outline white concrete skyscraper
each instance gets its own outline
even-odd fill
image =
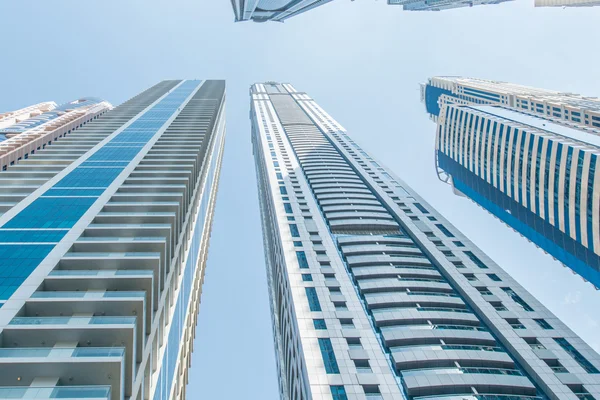
[[[0,172],[0,398],[20,399],[167,400],[184,398],[217,188],[225,135],[225,81],[170,80],[161,82],[98,117],[86,120],[64,132],[61,138],[29,152],[28,156]]]
[[[282,22],[289,18],[330,2],[331,0],[231,0],[236,22],[243,21],[247,21],[251,20],[257,22],[262,22],[271,21]]]
[[[600,399],[600,356],[402,181],[357,145],[340,125],[304,92],[297,91],[292,85],[269,82],[250,87],[252,138],[258,181],[260,206],[281,397],[285,400],[409,399],[482,400]]]

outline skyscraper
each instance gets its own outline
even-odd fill
[[[16,123],[23,120],[31,118],[35,116],[52,110],[56,108],[57,104],[51,101],[52,102],[44,102],[25,107],[14,111],[5,112],[0,114],[0,129],[3,129]]]
[[[586,131],[600,134],[600,100],[595,97],[587,97],[572,93],[568,93],[530,87],[512,83],[471,78],[457,77],[433,77],[425,84],[421,85],[421,97],[432,120],[436,120],[445,101],[457,104],[497,104],[522,110],[533,115],[541,116],[569,126],[576,126]]]
[[[510,0],[388,0],[388,4],[393,5],[403,5],[403,10],[412,11],[441,11],[449,9],[467,7],[471,7],[481,5],[486,5],[499,4]]]
[[[600,1],[596,0],[535,0],[535,6],[538,7],[583,7],[598,6],[600,5]]]
[[[424,99],[428,112],[437,119],[436,161],[440,178],[453,185],[456,193],[467,196],[597,287],[600,287],[600,176],[596,176],[596,162],[600,149],[600,101],[571,94],[564,94],[510,84],[459,78],[453,78],[454,84],[446,86],[439,83],[447,78],[433,78],[424,88]],[[470,82],[483,82],[478,87]]]
[[[380,164],[355,143],[341,126],[305,93],[297,91],[292,85],[268,82],[250,87],[252,138],[256,166],[281,399],[469,399],[502,400],[545,399],[591,399],[600,397],[600,356],[395,175]]]
[[[111,103],[95,98],[82,98],[60,106],[53,102],[41,103],[12,112],[5,113],[0,115],[0,167],[5,171],[9,167],[45,148],[100,116],[112,108]]]
[[[287,19],[332,1],[333,0],[231,0],[236,22],[243,21],[247,21],[251,20],[257,22],[275,21],[282,22]]]
[[[225,134],[225,85],[223,81],[171,81],[159,83],[34,154],[0,174],[0,195],[4,209],[0,223],[0,398],[63,398],[120,400],[127,399],[180,399],[184,398],[218,180]]]

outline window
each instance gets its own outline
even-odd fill
[[[330,339],[328,338],[319,338],[318,340],[326,371],[327,374],[339,374],[339,368],[337,362]]]
[[[283,177],[281,173],[276,173],[277,180],[278,179],[283,179]]]
[[[460,241],[453,241],[454,244],[458,247],[465,247],[465,245]]]
[[[284,208],[286,213],[293,213],[292,207],[290,203],[284,203]]]
[[[306,287],[305,290],[308,299],[310,311],[318,312],[322,311],[318,297],[316,290],[314,287]]]
[[[508,311],[506,307],[500,302],[490,302],[490,303],[494,308],[497,311]]]
[[[312,282],[313,280],[312,275],[310,274],[302,274],[302,281],[308,282]]]
[[[344,386],[339,386],[335,385],[337,386],[330,386],[332,397],[333,400],[348,400]]]
[[[317,330],[326,330],[327,328],[326,323],[324,319],[313,319],[314,328]]]
[[[368,361],[369,360],[354,360],[355,366],[358,373],[370,373],[373,371],[372,370]]]
[[[300,237],[299,231],[297,225],[295,224],[291,224],[289,225],[290,229],[290,232],[293,238],[294,237]]]
[[[420,203],[414,203],[414,206],[418,209],[424,214],[429,214],[429,211],[423,207]]]
[[[583,385],[578,384],[580,385],[567,385],[576,396],[581,400],[595,400],[595,399],[583,386]]]
[[[347,343],[349,348],[352,349],[361,349],[363,348],[360,338],[346,338]]]
[[[302,242],[300,241],[295,241],[293,242],[294,246],[295,247],[302,247]]]
[[[593,365],[576,349],[564,338],[554,338],[555,342],[559,344],[577,363],[587,372],[591,374],[599,374],[600,372],[597,368]]]
[[[371,400],[376,400],[383,399],[383,398],[379,389],[378,386],[374,385],[367,385],[363,386],[363,391],[364,389],[366,399]]]
[[[465,278],[469,281],[476,281],[478,280],[475,276],[474,274],[464,274]]]
[[[354,328],[355,326],[352,319],[341,319],[339,320],[342,327],[347,329]]]
[[[492,295],[492,292],[486,287],[478,287],[477,289],[480,293],[482,295]]]
[[[348,310],[346,303],[347,302],[334,302],[334,307],[335,305],[336,310]]]
[[[530,312],[534,311],[525,301],[510,288],[502,288],[503,291],[512,298],[514,302],[521,306],[523,310]]]
[[[302,269],[309,268],[309,267],[305,252],[303,251],[296,251],[297,258],[299,265],[300,268]]]
[[[541,328],[545,330],[550,330],[554,328],[548,323],[548,322],[543,319],[534,319],[534,320]]]
[[[567,373],[569,372],[558,360],[554,359],[544,359],[545,363],[556,373]]]
[[[445,236],[450,237],[455,237],[444,225],[440,224],[435,224],[435,225]]]
[[[285,186],[281,186],[279,187],[280,191],[280,194],[285,195],[287,195],[287,193],[288,195],[287,190]]]
[[[492,281],[501,282],[501,279],[495,274],[487,274],[487,275]]]
[[[291,216],[287,216],[287,220],[290,221],[295,221],[295,217]]]
[[[480,269],[488,269],[488,268],[475,254],[470,251],[464,251],[464,254],[468,256],[470,260],[474,262]]]
[[[514,329],[525,329],[525,326],[517,319],[506,319],[507,323]]]

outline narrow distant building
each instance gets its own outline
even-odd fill
[[[582,7],[599,6],[600,2],[599,0],[535,0],[535,6],[538,7]]]
[[[388,4],[393,5],[402,5],[404,10],[411,11],[440,11],[457,8],[478,6],[481,5],[487,5],[498,4],[512,0],[388,0]]]
[[[222,156],[225,131],[225,85],[223,81],[170,80],[161,82],[98,117],[81,121],[59,140],[30,152],[29,156],[0,174],[0,398],[38,399],[157,400],[184,399]],[[66,108],[53,121],[72,114]],[[33,124],[24,124],[24,132],[34,129]],[[53,122],[47,119],[40,127]]]
[[[304,92],[297,91],[292,85],[269,82],[250,87],[252,140],[258,180],[259,196],[281,399],[348,400],[395,399],[421,400],[571,400],[600,398],[600,356],[402,181],[357,145],[341,126]]]

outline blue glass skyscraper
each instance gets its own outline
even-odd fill
[[[185,398],[185,387],[204,271],[225,135],[225,85],[223,81],[172,80],[159,83],[103,115],[86,123],[0,173],[0,195],[4,207],[0,220],[0,398],[154,399],[160,400]]]
[[[437,123],[436,157],[438,172],[442,179],[452,184],[456,192],[467,196],[597,287],[600,287],[600,175],[596,167],[600,146],[600,101],[572,94],[554,92],[499,82],[444,77],[432,79],[423,89],[423,100],[429,113]]]

